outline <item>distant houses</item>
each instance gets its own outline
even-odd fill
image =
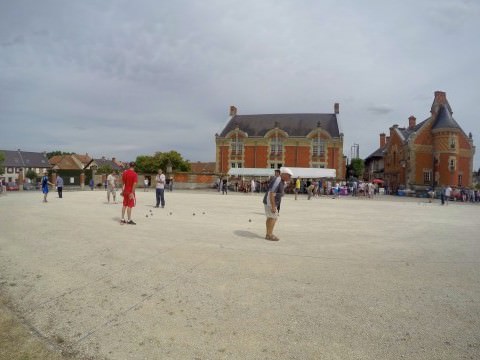
[[[335,102],[332,113],[256,114],[239,115],[236,106],[230,106],[229,119],[220,133],[215,135],[216,150],[214,162],[192,162],[190,172],[168,171],[170,180],[174,180],[179,188],[193,188],[208,186],[220,176],[228,173],[230,169],[246,168],[273,169],[283,166],[309,168],[335,169],[337,180],[346,180],[346,158],[343,151],[343,136],[339,123],[339,104]],[[422,190],[448,185],[459,187],[470,187],[479,180],[473,178],[473,162],[475,150],[471,133],[466,133],[454,118],[452,109],[444,91],[435,91],[429,117],[418,123],[414,115],[409,116],[407,126],[391,125],[388,134],[380,132],[379,147],[366,158],[364,178],[368,180],[380,179],[391,190],[402,189]],[[49,161],[44,152],[27,152],[19,150],[0,150],[5,154],[4,173],[0,178],[8,182],[24,183],[27,170],[31,170],[40,176],[45,168],[51,172],[53,181],[58,174],[63,177],[66,185],[78,185],[82,187],[93,178],[96,185],[105,183],[105,175],[94,175],[99,170],[109,168],[117,172],[122,172],[126,165],[113,158],[92,158],[88,153],[53,156]],[[142,180],[147,177],[152,185],[152,174],[142,174]]]
[[[10,183],[10,182],[23,183],[27,171],[32,170],[40,177],[44,170],[50,170],[52,166],[48,161],[47,157],[45,152],[27,152],[19,149],[15,151],[9,150],[0,150],[0,153],[3,153],[5,157],[3,164],[3,175],[0,175],[0,179]]]

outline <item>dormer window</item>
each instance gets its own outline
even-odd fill
[[[234,155],[242,155],[243,151],[243,142],[240,138],[239,140],[238,134],[236,135],[231,140],[231,154]]]
[[[312,152],[313,156],[324,156],[325,152],[325,142],[319,137],[317,137],[313,139],[312,144]]]
[[[283,144],[282,139],[277,136],[279,135],[276,135],[276,136],[272,138],[270,142],[271,152],[272,155],[281,155],[283,151]]]

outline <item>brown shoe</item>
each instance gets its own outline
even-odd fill
[[[279,241],[279,238],[272,234],[273,235],[269,235],[267,234],[265,238],[266,240],[273,241]]]

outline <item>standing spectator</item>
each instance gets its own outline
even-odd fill
[[[227,179],[228,178],[224,177],[222,179],[222,193],[223,195],[227,195],[228,189],[227,190],[228,184]]]
[[[301,184],[300,179],[298,176],[295,182],[295,187],[294,191],[295,195],[295,200],[297,200],[298,194],[300,192]]]
[[[56,185],[59,199],[63,197],[63,190],[64,182],[61,176],[59,174],[56,179]]]
[[[274,227],[279,215],[281,200],[284,193],[284,184],[290,180],[293,173],[289,168],[283,167],[278,170],[275,170],[275,176],[270,183],[267,191],[263,199],[264,206],[267,219],[266,220],[266,233],[265,240],[276,241],[280,239],[273,234]]]
[[[48,171],[46,170],[44,170],[43,176],[41,180],[42,192],[44,194],[44,198],[43,202],[46,203],[49,190],[48,186],[51,185],[51,186],[55,186],[54,184],[48,181]]]
[[[256,189],[256,184],[255,179],[252,179],[251,182],[251,189],[250,189],[252,193],[254,193]]]
[[[170,192],[174,191],[173,190],[174,178],[173,176],[170,176],[169,187],[168,187]]]
[[[121,224],[125,224],[136,225],[136,223],[132,220],[131,216],[132,210],[136,203],[135,190],[138,180],[138,174],[134,171],[135,163],[130,161],[129,169],[124,172],[122,176],[123,186],[122,192],[123,196],[123,202],[122,213]],[[127,211],[128,221],[125,220],[125,211]]]
[[[113,201],[116,205],[116,178],[115,173],[113,170],[107,177],[107,199],[109,204],[110,202],[110,194],[112,194],[113,200]]]
[[[307,188],[307,189],[308,198],[306,199],[310,200],[313,195],[314,190],[315,186],[315,182],[314,184],[313,180]]]
[[[147,178],[145,176],[144,183],[144,192],[146,192],[148,188],[149,182]]]
[[[445,199],[446,205],[448,205],[450,198],[450,197],[452,193],[452,189],[448,184],[447,187],[445,189]]]
[[[89,182],[89,186],[90,186],[92,192],[94,189],[94,182],[93,177],[92,177]]]
[[[159,169],[157,174],[156,177],[156,208],[159,208],[160,203],[163,209],[165,205],[164,193],[166,179],[161,169]]]

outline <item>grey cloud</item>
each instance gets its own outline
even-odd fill
[[[394,110],[388,105],[372,105],[374,106],[369,106],[367,109],[367,111],[376,115],[385,115],[390,113]]]

